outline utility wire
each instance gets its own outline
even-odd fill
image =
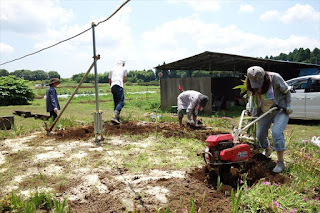
[[[1,65],[7,64],[13,62],[17,60],[23,59],[24,58],[38,53],[44,50],[51,48],[64,42],[72,39],[90,30],[93,27],[91,27],[82,32],[74,36],[59,42],[50,46],[44,48],[37,51],[23,56],[12,60],[4,63],[0,64]]]
[[[92,25],[91,27],[78,34],[71,37],[67,39],[61,41],[50,46],[44,48],[37,51],[23,56],[6,62],[0,64],[0,66],[6,64],[19,60],[24,58],[38,53],[44,50],[51,48],[69,40],[70,40],[83,34],[91,29],[92,29]],[[130,0],[126,0],[120,7],[107,18],[106,19],[99,22],[98,23],[96,26],[107,21],[118,12],[121,8],[127,4]]]

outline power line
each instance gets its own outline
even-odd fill
[[[0,66],[6,64],[19,60],[23,59],[24,58],[38,53],[44,50],[51,48],[60,44],[67,41],[79,36],[82,34],[83,34],[91,29],[92,29],[92,25],[91,27],[67,39],[61,41],[50,46],[44,48],[37,51],[23,56],[6,62],[0,64]],[[127,4],[130,0],[126,0],[120,7],[107,18],[99,22],[98,22],[96,26],[107,21],[117,13],[121,8]]]

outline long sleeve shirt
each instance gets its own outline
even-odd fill
[[[47,90],[46,93],[46,106],[47,112],[55,111],[54,110],[54,108],[58,108],[56,109],[60,110],[60,107],[55,88],[51,85],[50,86]]]
[[[191,112],[191,111],[195,110],[196,114],[198,112],[199,106],[199,100],[198,98],[201,93],[193,90],[189,90],[182,92],[177,98],[178,106],[178,110],[185,109],[186,109],[187,112]]]
[[[271,80],[271,84],[273,92],[273,101],[278,107],[286,109],[290,107],[291,107],[291,95],[290,90],[288,85],[281,76],[277,73],[272,72],[268,72],[269,75]],[[261,112],[261,105],[262,103],[261,98],[259,94],[255,93],[254,95],[250,94],[249,95],[249,99],[246,109],[250,112],[252,116],[258,116]]]

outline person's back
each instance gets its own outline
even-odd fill
[[[187,109],[191,104],[191,106],[195,106],[195,104],[198,99],[199,94],[201,94],[202,93],[192,90],[187,90],[181,93],[180,93],[177,99],[178,99],[178,108],[181,109]]]
[[[197,117],[198,113],[198,108],[201,112],[203,106],[204,108],[209,99],[208,97],[204,95],[199,92],[192,90],[188,90],[183,92],[177,97],[178,113],[177,111],[179,122],[180,127],[182,127],[183,110],[186,109],[188,115],[188,119],[190,123],[190,125],[197,125],[196,122]],[[191,117],[193,114],[193,120]]]
[[[115,85],[117,85],[123,88],[124,86],[124,78],[127,74],[127,70],[124,68],[125,64],[125,62],[121,60],[121,61],[118,62],[116,66],[114,66],[112,70],[111,70],[109,74],[109,78],[111,79],[111,88]]]
[[[113,95],[114,105],[114,117],[111,121],[116,124],[120,124],[120,113],[125,103],[124,100],[124,93],[123,89],[125,80],[127,74],[127,70],[124,68],[125,64],[125,61],[121,60],[120,60],[114,68],[110,71],[109,76],[109,82],[111,87],[111,91]]]

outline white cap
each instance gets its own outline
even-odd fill
[[[259,66],[253,66],[247,69],[247,75],[250,81],[251,87],[255,89],[257,88],[261,88],[263,84],[264,80],[265,72],[263,68]]]
[[[125,64],[125,60],[119,60],[117,63],[117,65],[122,66],[126,65]]]

